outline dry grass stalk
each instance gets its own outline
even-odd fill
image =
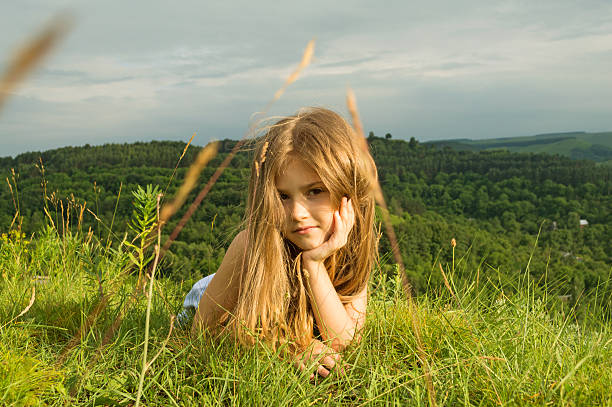
[[[211,189],[212,187],[228,165],[240,146],[244,143],[245,139],[243,139],[237,143],[230,153],[224,160],[195,199],[181,219],[165,243],[161,251],[161,256],[163,259],[163,256],[182,229]]]
[[[351,88],[347,88],[347,107],[351,116],[353,123],[353,127],[356,133],[359,137],[358,140],[363,151],[368,151],[369,149],[365,138],[361,121],[358,112],[356,104],[356,99],[353,91]]]
[[[177,162],[173,171],[163,192],[164,197],[165,196],[170,185],[173,180],[179,165],[187,151],[193,140],[196,134],[197,133],[194,133],[184,148],[184,149]]]
[[[20,213],[18,205],[16,201],[14,191],[13,193],[13,188],[8,178],[8,176],[6,179],[7,183],[8,183],[12,198],[14,204],[15,214],[10,224],[9,229],[9,230],[12,229],[15,223],[19,218]]]
[[[459,301],[451,287],[448,280],[446,275],[440,262],[439,265],[443,277],[444,283],[447,289],[458,304],[459,304]]]
[[[64,14],[55,18],[40,32],[27,43],[18,51],[13,59],[9,62],[8,67],[0,79],[0,110],[11,92],[57,43],[70,27],[71,19],[68,15]]]
[[[187,144],[186,145],[177,163],[177,167],[178,165],[186,153],[186,152],[191,144],[196,134],[195,132],[191,137]],[[176,166],[175,169],[176,171]]]
[[[397,239],[389,218],[389,213],[380,184],[376,179],[374,184],[374,194],[376,202],[383,210],[382,212],[385,231],[390,241],[393,255],[396,262],[400,268],[402,278],[402,282],[407,295],[411,298],[411,286],[406,274],[398,243]],[[357,108],[356,101],[353,91],[349,88],[347,91],[347,105],[353,121],[353,126],[358,136],[359,143],[364,152],[369,150],[364,134],[363,129]]]
[[[270,142],[266,141],[263,146],[262,149],[260,157],[260,161],[262,165],[265,162],[267,150],[269,143]]]
[[[255,166],[257,177],[259,177],[259,169],[263,164],[265,162],[267,149],[268,147],[268,141],[266,141],[263,146],[262,149],[259,159],[254,162]]]
[[[92,312],[90,312],[85,322],[81,326],[79,330],[73,337],[69,343],[65,346],[56,363],[59,365],[64,363],[70,351],[75,347],[81,343],[81,340],[84,335],[90,328],[97,319],[100,314],[105,308],[108,303],[109,297],[105,296],[101,297],[98,303]]]
[[[32,294],[30,300],[28,304],[17,316],[13,318],[3,326],[0,326],[0,328],[10,324],[19,318],[27,313],[33,305],[35,301],[36,296],[35,293],[35,286],[32,286]]]
[[[43,210],[49,219],[51,223],[53,229],[56,229],[54,221],[46,207],[44,207]]]
[[[451,239],[452,255],[452,271],[454,274],[455,268],[455,249],[457,244],[455,238],[453,238]]]
[[[273,99],[271,103],[279,99],[285,91],[288,86],[292,83],[296,81],[300,74],[310,63],[314,54],[315,41],[312,38],[307,45],[300,63],[293,73],[289,76],[282,87],[275,92]]]
[[[62,231],[62,235],[65,236],[66,230],[65,220],[64,216],[64,212],[63,201],[59,200],[60,205],[61,221]],[[59,231],[58,232],[59,234]],[[64,257],[65,259],[65,256]]]
[[[159,221],[161,225],[165,224],[170,218],[184,203],[188,195],[195,186],[202,171],[211,159],[215,157],[218,151],[219,142],[211,142],[202,149],[188,170],[183,183],[179,189],[175,197],[171,203],[164,205],[161,211]]]
[[[398,242],[389,218],[389,214],[380,183],[375,179],[373,183],[374,187],[375,200],[382,208],[383,220],[386,232],[391,244],[393,254],[400,270],[410,310],[411,322],[415,335],[417,346],[417,355],[423,368],[424,378],[428,393],[428,397],[430,405],[435,407],[437,404],[435,391],[430,368],[421,337],[421,326],[412,297],[409,283],[405,271],[399,250]],[[356,99],[350,87],[347,91],[347,105],[353,121],[353,125],[359,140],[360,146],[367,151],[369,148],[366,142],[359,114],[357,108]]]
[[[85,202],[79,207],[80,209],[78,219],[77,230],[79,230],[80,231],[82,226],[83,214],[87,203]]]

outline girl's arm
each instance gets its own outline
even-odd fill
[[[365,322],[367,302],[367,286],[349,303],[343,305],[330,279],[323,262],[311,261],[303,261],[303,267],[308,276],[315,317],[319,329],[324,340],[335,350],[340,352],[354,339],[359,339],[358,334]]]
[[[324,264],[324,260],[335,251],[346,244],[349,233],[353,226],[355,217],[353,205],[348,198],[343,196],[339,210],[334,213],[334,229],[328,240],[318,247],[302,253],[302,266],[308,276],[315,317],[323,338],[330,343],[333,349],[340,351],[350,343],[364,325],[367,303],[367,285],[349,304],[343,305],[330,279]]]
[[[236,304],[238,295],[240,274],[246,243],[246,231],[241,231],[233,240],[228,249],[219,268],[202,296],[194,318],[192,329],[192,334],[198,335],[204,328],[214,328],[224,314],[233,310]]]

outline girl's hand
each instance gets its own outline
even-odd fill
[[[325,379],[329,375],[331,370],[339,364],[341,363],[341,355],[320,341],[315,339],[313,339],[310,346],[305,351],[298,355],[295,364],[302,371],[306,371],[309,365],[314,362],[317,367],[315,372]],[[315,377],[314,371],[310,376],[311,381]]]
[[[350,199],[343,197],[340,204],[340,208],[333,214],[334,220],[332,233],[326,241],[316,248],[302,252],[302,259],[306,262],[322,262],[328,257],[346,244],[350,232],[355,222],[355,215],[354,208]]]

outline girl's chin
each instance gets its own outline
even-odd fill
[[[313,242],[308,239],[290,239],[292,243],[294,243],[300,250],[305,251],[311,250],[316,248],[320,246],[322,244],[318,242]]]

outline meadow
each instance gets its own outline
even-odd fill
[[[344,354],[343,366],[326,379],[309,380],[309,372],[299,372],[283,349],[273,351],[262,342],[248,348],[235,343],[231,335],[192,337],[173,320],[192,281],[179,282],[163,276],[152,281],[146,267],[154,253],[145,240],[155,224],[152,190],[141,190],[141,200],[134,198],[134,213],[123,239],[107,241],[106,236],[68,226],[68,216],[61,216],[63,224],[50,223],[30,236],[15,229],[1,236],[0,251],[0,405],[135,405],[142,370],[144,345],[148,346],[148,368],[144,376],[140,403],[149,406],[196,405],[416,405],[454,406],[459,405],[612,405],[612,326],[609,319],[609,298],[600,297],[597,290],[589,294],[591,299],[579,313],[530,277],[527,263],[514,280],[501,279],[495,267],[472,269],[469,252],[461,252],[450,244],[439,249],[452,257],[452,263],[432,265],[431,274],[441,276],[444,284],[431,284],[409,303],[397,268],[384,253],[370,281],[370,297],[367,322],[361,342],[352,345]],[[427,391],[423,362],[418,355],[425,355],[433,384],[433,393]],[[417,353],[417,340],[411,321],[418,320],[423,354]],[[76,226],[79,214],[72,213],[72,221]]]
[[[330,377],[309,379],[310,372],[295,369],[293,356],[284,349],[272,350],[263,342],[249,348],[236,343],[230,334],[194,336],[174,322],[185,293],[203,270],[201,262],[171,273],[172,263],[165,265],[165,273],[155,276],[161,235],[153,251],[158,214],[154,187],[133,189],[134,208],[130,218],[119,204],[123,179],[142,185],[126,167],[109,168],[120,173],[96,171],[96,160],[81,159],[88,170],[119,191],[105,196],[94,179],[95,210],[87,228],[83,218],[86,207],[76,188],[48,194],[42,155],[0,158],[0,167],[12,168],[7,182],[12,200],[0,200],[0,275],[0,404],[22,406],[45,405],[139,406],[206,405],[428,405],[433,406],[478,405],[612,405],[612,328],[610,322],[610,255],[604,239],[609,233],[609,170],[579,163],[573,168],[555,157],[553,165],[541,165],[543,157],[522,156],[518,166],[514,156],[498,153],[478,156],[490,160],[475,171],[467,171],[468,181],[487,181],[472,192],[447,189],[455,184],[464,187],[464,179],[452,179],[472,157],[430,152],[411,139],[412,158],[422,166],[417,175],[409,173],[411,167],[397,158],[380,172],[396,216],[389,218],[409,236],[414,221],[438,237],[445,219],[426,219],[425,204],[454,216],[470,215],[465,222],[488,221],[494,230],[510,230],[523,243],[533,237],[543,216],[554,222],[567,222],[543,254],[535,238],[531,249],[505,253],[521,261],[519,273],[509,273],[493,263],[495,256],[476,257],[471,244],[461,240],[457,246],[431,239],[400,240],[400,244],[425,242],[429,247],[403,253],[423,255],[405,269],[411,278],[419,278],[415,297],[404,289],[400,267],[390,261],[389,242],[381,241],[381,260],[372,274],[367,322],[360,340],[343,353],[343,363]],[[61,20],[53,24],[20,52],[0,83],[0,103],[67,28]],[[559,295],[559,278],[548,284],[550,254],[569,238],[584,257],[568,252],[567,261],[582,263],[570,280],[574,295]],[[69,173],[57,171],[60,187],[79,181],[82,187],[92,189],[80,166],[61,159]],[[30,176],[24,197],[18,194],[19,169],[31,172],[38,158],[43,182]],[[299,66],[273,98],[274,103],[310,61],[314,48],[311,40]],[[581,211],[587,213],[595,225],[585,233],[574,230]],[[542,196],[531,193],[509,202],[509,195],[530,189],[531,184],[548,188]],[[239,206],[231,207],[226,197],[213,203],[234,213],[227,225],[235,225]],[[44,203],[29,207],[23,201],[32,202],[40,183]],[[371,134],[369,141],[392,151],[399,143],[385,145]],[[501,190],[495,182],[505,178],[505,170],[514,175]],[[201,240],[203,228],[194,225],[191,238]],[[117,155],[108,160],[96,158],[106,171]],[[600,154],[581,145],[580,156]],[[147,167],[144,176],[159,176],[159,170]],[[79,151],[82,156],[99,152],[87,146]],[[539,274],[534,278],[534,255],[539,256]],[[113,227],[116,214],[122,215],[118,233]],[[179,258],[197,259],[175,251],[175,269]],[[403,183],[415,181],[415,187],[402,192]],[[109,217],[98,209],[115,205]],[[362,127],[349,102],[356,129]],[[209,271],[215,262],[207,245]],[[545,213],[534,211],[543,198]],[[240,199],[240,191],[233,190],[232,200]],[[477,192],[487,199],[468,199]],[[556,273],[566,277],[569,266]],[[472,233],[474,226],[458,225]],[[399,165],[397,175],[387,169]],[[134,154],[127,161],[144,159]],[[505,167],[489,169],[501,161]],[[62,149],[50,153],[64,155]]]

